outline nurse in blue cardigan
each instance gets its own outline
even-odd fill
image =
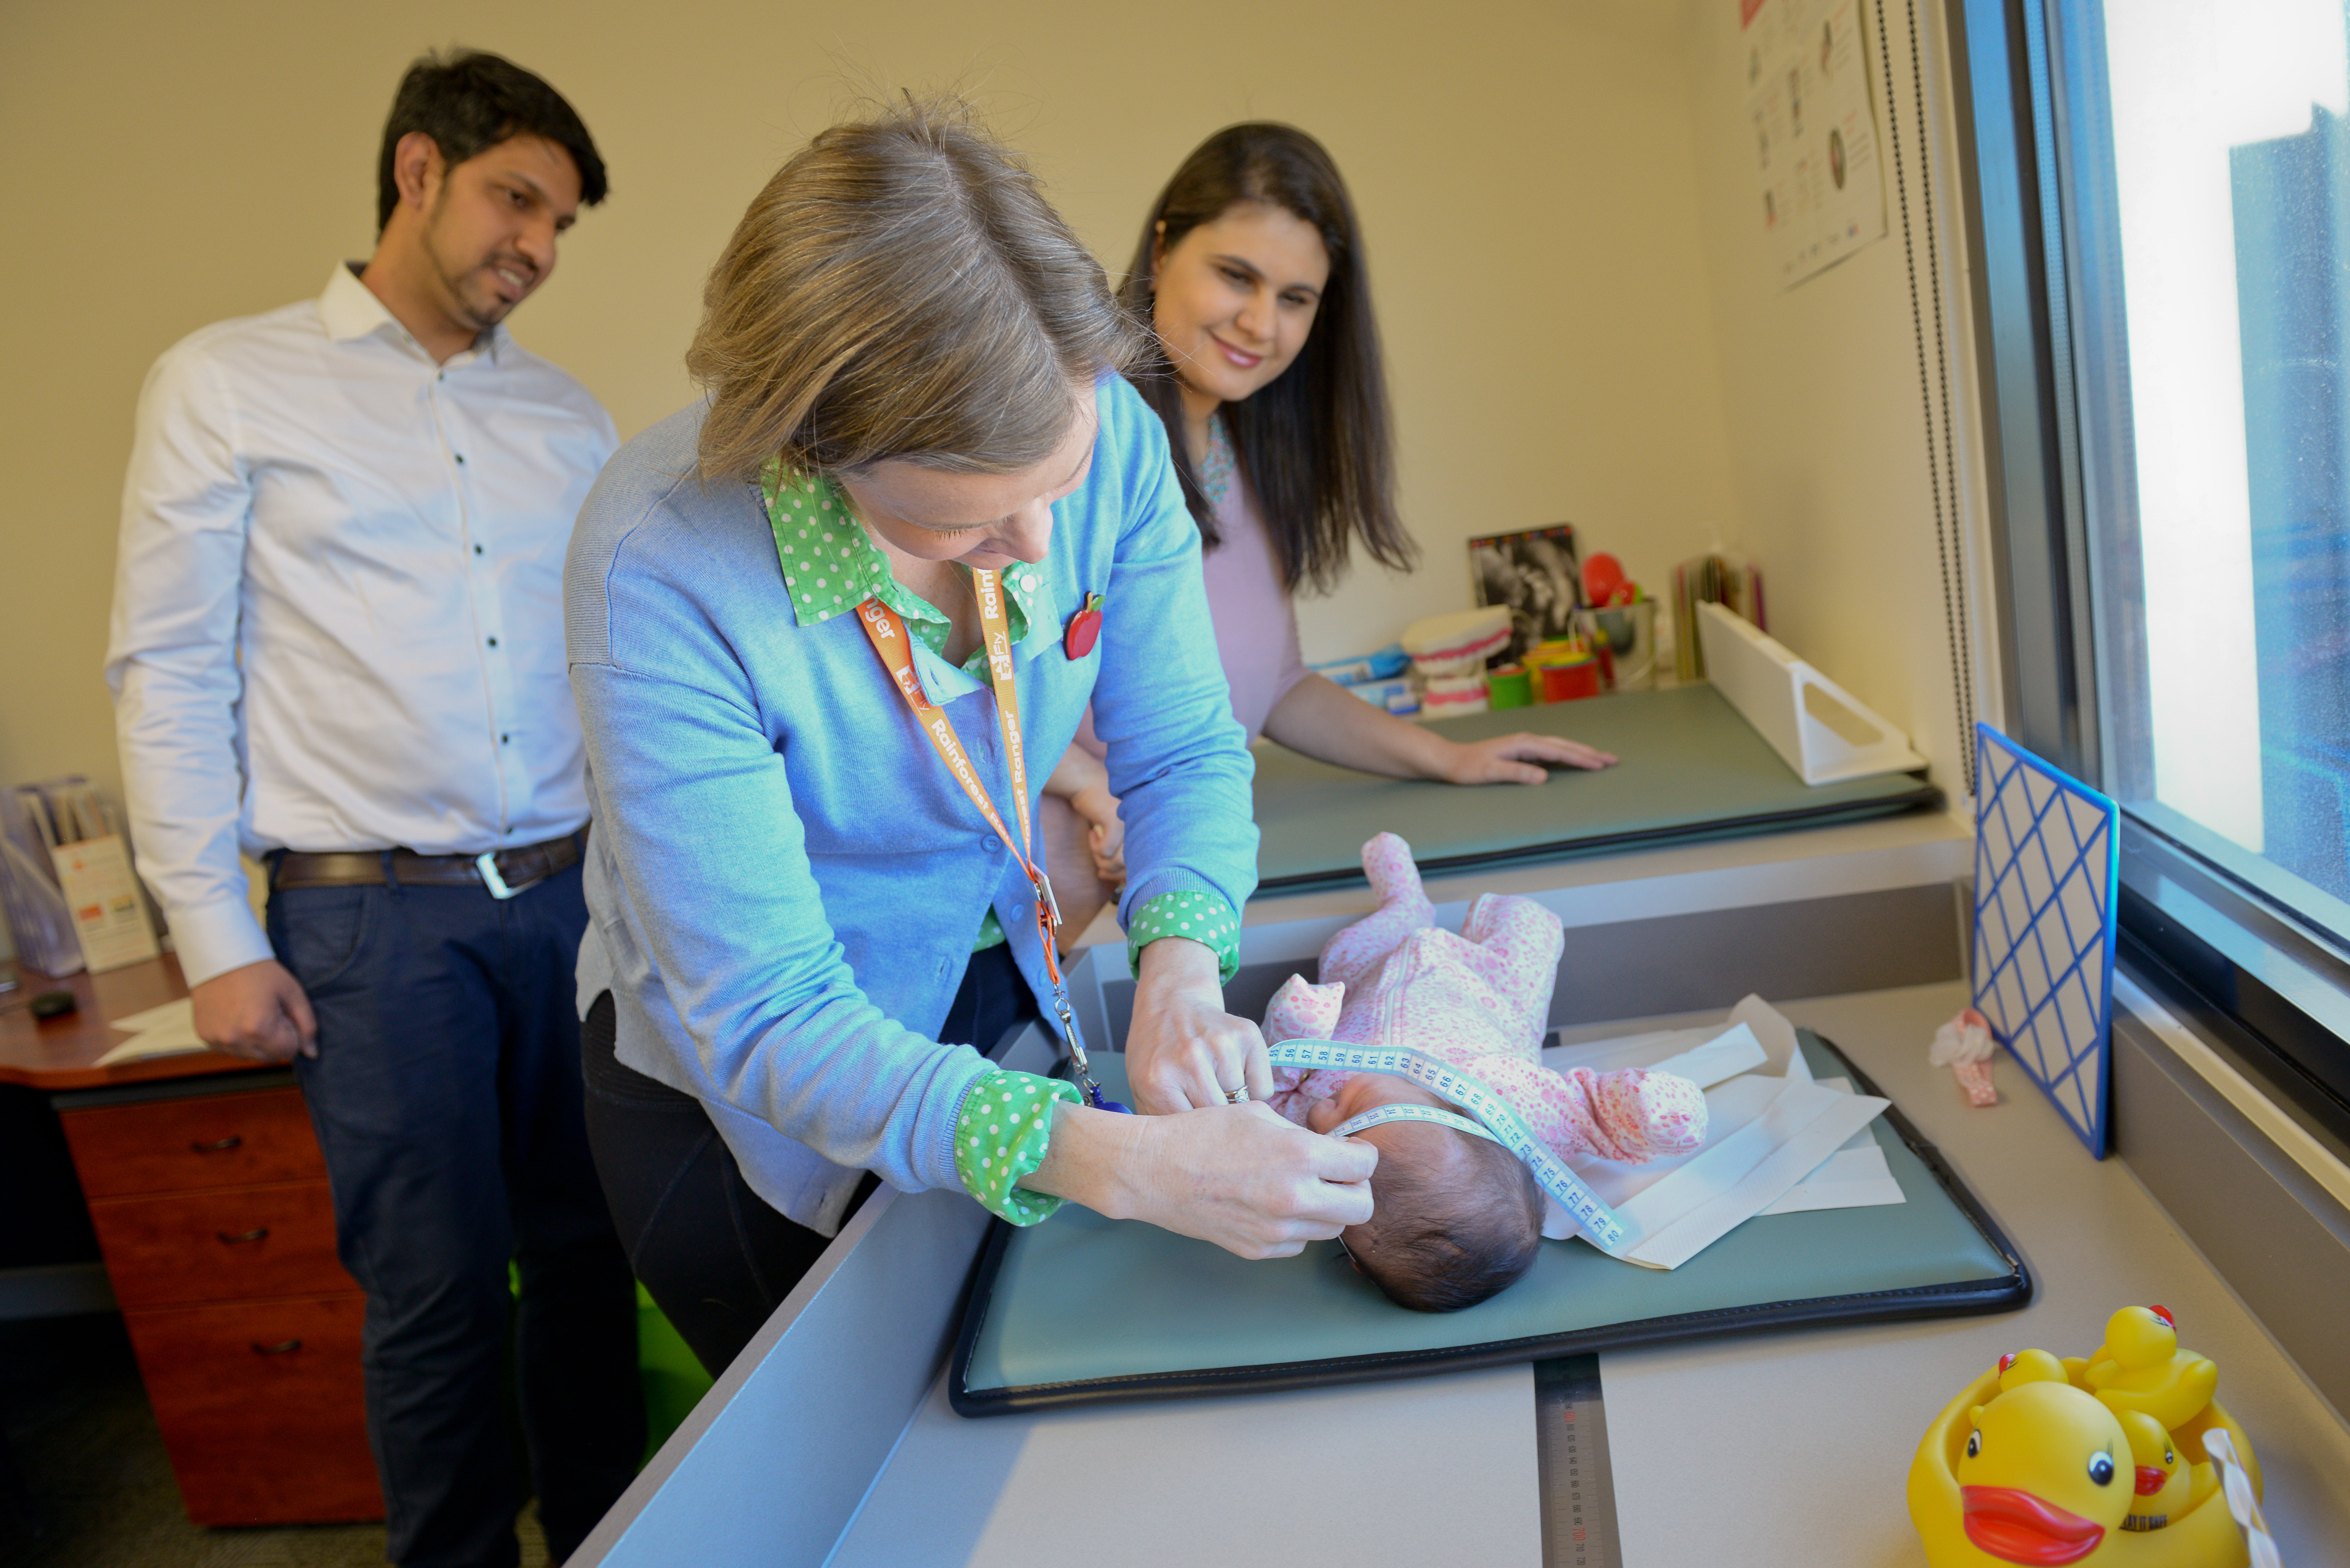
[[[1042,1220],[1064,1199],[1203,1238],[1249,1258],[1286,1255],[1370,1216],[1368,1144],[1315,1137],[1255,1104],[1272,1086],[1258,1030],[1222,1007],[1256,861],[1248,757],[1222,673],[1202,584],[1200,546],[1159,420],[1121,376],[1146,349],[1096,265],[1019,164],[948,107],[912,105],[819,135],[754,201],[713,272],[689,362],[707,397],[630,441],[606,467],[580,516],[566,576],[568,652],[589,755],[596,813],[586,877],[592,919],[580,961],[591,1137],[608,1197],[639,1276],[713,1374],[733,1357],[878,1178],[904,1191],[953,1186],[1016,1224]],[[1142,1116],[1088,1108],[1065,1083],[993,1068],[979,1053],[1055,996],[1031,823],[1042,775],[1066,751],[1089,702],[1127,823],[1124,920],[1138,979],[1127,1061]]]

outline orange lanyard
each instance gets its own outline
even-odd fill
[[[1125,1110],[1126,1106],[1106,1100],[1091,1075],[1086,1052],[1078,1036],[1058,961],[1054,932],[1061,919],[1048,878],[1035,858],[1027,793],[1027,776],[1011,639],[999,573],[973,566],[971,571],[979,605],[985,649],[1020,834],[1016,843],[1006,830],[969,756],[944,711],[929,699],[914,668],[910,643],[901,618],[877,597],[868,597],[858,607],[858,622],[925,735],[996,836],[1009,846],[1035,891],[1037,925],[1063,1038],[1068,1049],[1076,1082],[1087,1104],[1097,1108]]]
[[[979,605],[991,682],[994,692],[1019,834],[1016,842],[1006,829],[950,720],[928,697],[914,668],[910,639],[899,616],[876,597],[866,598],[858,607],[858,621],[922,731],[986,822],[1012,850],[1035,891],[1038,926],[1049,974],[1057,991],[1063,986],[1053,933],[1061,919],[1048,878],[1034,858],[1024,753],[1010,634],[1000,575],[991,569],[971,568]]]

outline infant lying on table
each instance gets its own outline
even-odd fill
[[[1293,974],[1269,1005],[1263,1028],[1268,1044],[1310,1038],[1419,1050],[1476,1078],[1511,1105],[1536,1136],[1564,1159],[1596,1158],[1635,1163],[1700,1147],[1708,1127],[1704,1095],[1690,1079],[1641,1070],[1553,1072],[1539,1055],[1564,940],[1559,916],[1524,897],[1486,894],[1473,901],[1460,934],[1438,929],[1407,843],[1385,833],[1364,846],[1363,863],[1380,909],[1335,935],[1321,951],[1319,985]],[[1541,1240],[1544,1198],[1528,1168],[1502,1145],[1438,1123],[1394,1120],[1358,1133],[1379,1147],[1373,1218],[1343,1236],[1354,1263],[1399,1304],[1421,1311],[1452,1311],[1480,1303],[1516,1282],[1531,1266]],[[1292,1121],[1325,1133],[1380,1105],[1402,1101],[1461,1112],[1406,1078],[1381,1073],[1276,1068],[1271,1107]]]

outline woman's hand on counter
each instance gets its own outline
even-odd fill
[[[1245,1086],[1252,1099],[1263,1099],[1274,1091],[1270,1064],[1263,1036],[1254,1023],[1224,1012],[1216,953],[1205,945],[1176,937],[1150,942],[1141,952],[1133,1013],[1125,1046],[1128,1081],[1139,1112],[1154,1115],[1226,1106],[1230,1089]]]
[[[1471,785],[1508,783],[1540,784],[1549,776],[1544,765],[1595,771],[1617,764],[1618,757],[1570,739],[1529,732],[1519,732],[1472,743],[1440,742],[1447,750],[1440,755],[1438,778],[1455,784]]]
[[[1510,783],[1539,784],[1548,777],[1544,765],[1592,770],[1616,764],[1616,756],[1566,738],[1522,732],[1469,744],[1454,742],[1422,724],[1392,716],[1319,675],[1310,675],[1295,683],[1274,707],[1265,722],[1264,734],[1293,752],[1341,766],[1398,778],[1421,778],[1466,785]]]
[[[1378,1152],[1367,1140],[1313,1135],[1255,1102],[1155,1116],[1123,1116],[1059,1102],[1045,1161],[1019,1183],[1026,1189],[1076,1201],[1110,1218],[1140,1220],[1253,1259],[1295,1256],[1309,1241],[1329,1239],[1371,1217],[1373,1203],[1368,1183]]]

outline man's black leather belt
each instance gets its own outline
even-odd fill
[[[273,867],[272,887],[281,889],[363,885],[470,886],[484,888],[497,898],[508,898],[580,862],[588,829],[538,843],[476,856],[452,855],[428,856],[402,848],[387,851],[282,852]]]

